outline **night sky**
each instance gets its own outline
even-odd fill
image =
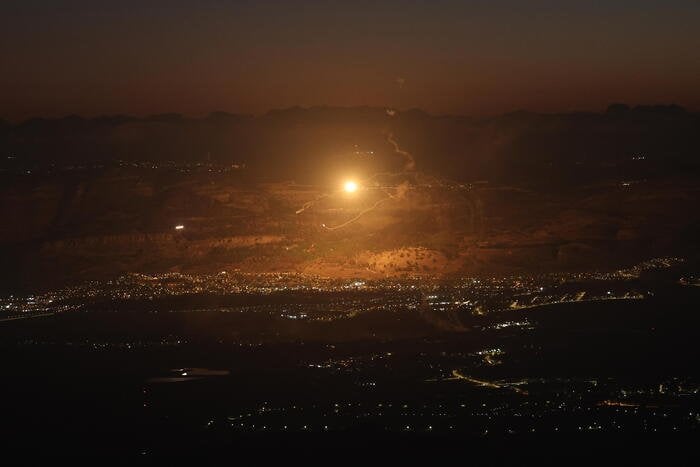
[[[175,111],[197,116],[215,110],[259,114],[269,109],[299,105],[419,107],[431,112],[486,115],[521,109],[540,111],[602,110],[609,102],[646,103],[675,103],[696,109],[700,106],[700,4],[697,0],[557,1],[455,1],[451,0],[357,1],[235,1],[211,0],[183,1],[5,0],[0,6],[0,117],[14,121],[32,116],[90,115],[122,113],[139,115]]]

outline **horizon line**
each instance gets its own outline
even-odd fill
[[[86,116],[76,113],[70,113],[59,116],[48,116],[38,115],[15,120],[11,119],[0,118],[0,122],[8,123],[12,126],[18,126],[36,120],[57,121],[71,119],[93,120],[123,118],[142,121],[162,119],[166,117],[178,118],[184,121],[206,120],[217,115],[223,115],[235,117],[253,119],[266,117],[272,114],[290,111],[337,110],[368,110],[386,112],[391,109],[399,114],[420,113],[432,118],[462,118],[486,120],[517,114],[528,114],[554,116],[581,114],[595,114],[602,115],[610,112],[611,108],[615,106],[620,106],[632,111],[636,110],[673,109],[677,111],[688,113],[696,113],[697,109],[693,109],[674,103],[632,104],[621,102],[611,102],[606,108],[598,110],[535,111],[522,108],[500,113],[478,115],[447,113],[432,113],[419,107],[404,108],[372,106],[368,105],[347,106],[337,105],[315,105],[307,106],[295,105],[287,107],[273,107],[261,113],[238,113],[225,110],[215,110],[202,114],[192,114],[170,111],[142,114],[120,113],[103,113]]]

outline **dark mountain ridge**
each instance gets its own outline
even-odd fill
[[[260,116],[215,112],[198,119],[172,113],[138,117],[116,115],[87,118],[73,115],[57,119],[35,118],[14,124],[0,121],[0,151],[5,169],[117,161],[202,161],[226,164],[245,164],[251,177],[258,179],[297,179],[316,182],[323,179],[329,160],[352,167],[364,156],[372,156],[373,169],[399,170],[403,158],[388,140],[391,134],[401,149],[413,155],[418,170],[466,181],[479,179],[528,180],[551,179],[553,169],[559,178],[567,180],[573,171],[577,179],[600,175],[602,165],[608,173],[612,167],[636,161],[635,171],[643,164],[649,177],[656,172],[697,170],[700,147],[700,114],[688,111],[676,105],[646,105],[631,107],[624,104],[612,104],[604,113],[582,112],[547,114],[518,111],[490,118],[473,118],[462,116],[434,116],[418,109],[399,111],[368,107],[322,107],[277,109]]]

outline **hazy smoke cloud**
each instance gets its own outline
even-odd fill
[[[415,170],[415,161],[412,155],[408,152],[401,149],[397,141],[392,132],[387,132],[387,140],[393,147],[396,153],[402,155],[405,160],[403,171],[411,171]]]

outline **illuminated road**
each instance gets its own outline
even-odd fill
[[[470,382],[479,386],[491,388],[496,389],[503,389],[505,388],[510,389],[520,394],[524,395],[528,395],[528,392],[517,387],[509,385],[500,385],[496,383],[478,379],[465,375],[463,375],[460,371],[456,369],[452,371],[453,379],[464,380]]]
[[[51,316],[55,314],[54,312],[48,312],[50,313],[29,314],[17,316],[13,316],[4,318],[0,318],[0,322],[10,321],[17,320],[35,318],[42,317]]]

